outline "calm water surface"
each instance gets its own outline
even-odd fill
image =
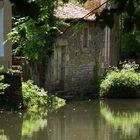
[[[71,102],[56,111],[50,112],[48,113],[43,111],[39,111],[39,113],[35,115],[7,112],[0,112],[0,140],[140,140],[140,100],[107,100],[105,101],[93,101]]]

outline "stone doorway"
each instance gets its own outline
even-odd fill
[[[64,88],[64,77],[65,73],[64,66],[65,59],[64,58],[64,50],[65,46],[56,46],[54,52],[55,67],[54,68],[55,82],[55,90],[63,90]]]

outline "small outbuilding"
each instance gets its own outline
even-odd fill
[[[93,15],[83,18],[86,15],[91,11],[72,3],[68,3],[62,7],[58,7],[56,11],[56,17],[65,20],[67,23],[75,25],[68,29],[66,31],[65,27],[61,27],[65,29],[63,34],[56,38],[56,42],[54,45],[54,52],[51,58],[48,63],[47,71],[45,76],[41,77],[41,68],[37,67],[34,63],[28,63],[24,64],[24,69],[26,77],[29,75],[30,79],[34,80],[36,83],[40,84],[44,79],[44,87],[51,91],[57,91],[58,94],[63,93],[64,96],[71,95],[76,95],[84,93],[93,93],[97,81],[102,75],[105,67],[111,65],[117,65],[119,60],[119,18],[115,16],[115,22],[114,27],[110,29],[109,27],[102,28],[98,25],[95,25],[95,21],[96,17]],[[76,29],[74,28],[78,28],[78,32]],[[75,24],[76,22],[76,27]]]
[[[50,87],[56,90],[63,90],[72,93],[92,92],[93,88],[93,84],[96,84],[96,78],[101,76],[105,67],[111,65],[117,65],[119,60],[119,21],[118,17],[116,17],[114,26],[111,30],[108,26],[104,29],[99,26],[100,25],[95,25],[95,21],[96,17],[93,15],[83,18],[86,14],[87,15],[90,11],[82,7],[77,6],[77,4],[69,3],[63,7],[59,7],[56,12],[56,16],[61,19],[63,19],[67,22],[73,24],[71,28],[64,32],[64,34],[58,37],[54,49],[54,54],[51,60],[51,64],[48,76],[50,76],[49,82],[45,81],[47,86],[47,83],[52,83]],[[81,28],[78,32],[76,28]],[[75,26],[74,22],[78,23]]]

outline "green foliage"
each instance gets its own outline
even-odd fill
[[[51,55],[52,51],[52,47],[53,39],[50,33],[52,31],[49,31],[55,27],[50,27],[47,23],[41,26],[36,25],[36,21],[35,21],[31,19],[30,20],[24,21],[24,23],[19,24],[14,28],[12,30],[9,34],[9,38],[12,42],[14,47],[15,47],[14,54],[21,55],[30,60],[38,60],[42,61],[45,57],[46,58]]]
[[[9,87],[11,85],[3,83],[4,77],[4,75],[2,74],[4,71],[3,72],[4,68],[3,66],[0,66],[0,94],[4,94],[5,89]]]
[[[4,130],[2,129],[0,129],[0,139],[3,140],[8,140],[8,137],[4,134]]]
[[[52,51],[52,47],[55,40],[55,35],[59,32],[58,28],[61,24],[62,22],[56,19],[54,15],[54,10],[57,4],[57,1],[55,0],[34,0],[33,2],[40,7],[40,14],[35,18],[33,18],[25,16],[26,17],[15,16],[13,19],[14,27],[8,36],[9,40],[11,40],[13,44],[14,52],[15,54],[24,56],[26,58],[32,60],[44,61],[45,60],[51,55]]]
[[[122,43],[121,47],[122,45],[121,52],[121,58],[124,59],[139,59],[140,57],[140,32],[137,31],[133,33],[123,33],[122,36]]]
[[[115,14],[116,13],[120,15],[123,14],[127,15],[124,18],[124,24],[123,22],[124,28],[124,30],[127,32],[132,31],[134,29],[138,29],[139,31],[140,27],[140,24],[138,23],[140,23],[138,19],[140,18],[140,4],[139,0],[121,0],[123,1],[119,0],[120,1],[116,0],[110,0],[114,3],[113,4],[115,10]]]
[[[112,27],[114,23],[114,15],[120,15],[124,13],[128,16],[124,19],[124,23],[125,31],[131,31],[135,28],[140,29],[140,19],[139,21],[140,15],[140,4],[139,0],[107,0],[108,4],[110,8],[106,9],[105,9],[100,13],[99,13],[95,11],[92,12],[96,13],[97,18],[96,19],[101,25],[103,27],[107,26]],[[48,0],[30,0],[32,1],[24,0],[20,0],[20,2],[17,1],[19,0],[9,0],[13,3],[14,3],[16,11],[21,15],[26,16],[28,16],[34,19],[36,19],[40,13],[43,13],[44,16],[48,14],[49,13],[51,13],[52,16],[54,11],[53,11],[55,6],[61,1],[66,2],[72,1],[81,3],[85,3],[87,0]],[[47,9],[49,10],[46,13],[41,10]],[[29,10],[26,10],[27,9]]]
[[[22,126],[22,134],[23,138],[25,136],[30,136],[30,138],[33,134],[35,132],[40,131],[38,130],[42,129],[47,126],[47,119],[44,118],[48,116],[42,117],[42,115],[38,116],[40,115],[36,116],[37,115],[30,116],[24,115]]]
[[[33,84],[33,81],[29,80],[30,81],[24,82],[22,83],[22,87],[23,101],[24,107],[30,110],[30,109],[35,112],[40,108],[45,107],[52,108],[50,107],[56,108],[61,106],[65,104],[65,101],[64,100],[54,96],[48,95],[48,94],[44,89],[40,89],[38,86]]]
[[[21,55],[28,59],[32,60],[45,61],[49,58],[53,51],[53,47],[52,47],[55,41],[56,35],[60,32],[59,28],[62,24],[62,22],[56,18],[54,14],[54,10],[62,1],[65,2],[73,1],[75,2],[84,3],[87,1],[85,0],[64,0],[60,1],[56,0],[29,0],[31,1],[26,0],[22,0],[19,2],[16,0],[11,0],[15,7],[13,8],[16,14],[13,21],[14,25],[14,27],[12,30],[9,34],[9,38],[12,42],[13,43],[14,53],[17,55]],[[114,21],[114,15],[118,14],[121,15],[121,14],[125,15],[123,19],[123,29],[125,32],[132,31],[135,29],[139,30],[140,29],[139,24],[140,12],[140,3],[136,0],[122,0],[124,1],[118,0],[109,0],[108,4],[110,7],[109,9],[105,9],[100,13],[96,13],[96,11],[94,11],[96,14],[96,19],[97,23],[104,27],[106,26],[113,27]],[[134,49],[138,49],[137,47],[133,47]],[[28,9],[30,10],[25,10]]]
[[[130,63],[132,62],[125,63],[127,62],[123,63],[122,64],[122,69],[120,70],[116,68],[113,68],[115,69],[109,71],[106,76],[105,79],[102,80],[100,87],[100,96],[113,97],[140,97],[140,73],[135,72],[135,71],[138,67],[138,65],[134,62]]]
[[[34,132],[37,132],[38,130],[43,128],[47,126],[47,120],[44,118],[47,118],[48,112],[48,111],[52,111],[64,105],[65,105],[65,101],[62,99],[55,96],[49,95],[48,94],[44,89],[40,89],[38,86],[33,84],[33,81],[29,80],[30,81],[24,82],[22,83],[22,87],[23,101],[24,107],[28,108],[27,109],[27,112],[25,113],[23,117],[22,132],[22,136],[32,136]]]
[[[21,71],[19,70],[8,69],[7,74],[9,74],[13,76],[20,75],[21,73]]]

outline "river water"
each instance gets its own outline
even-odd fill
[[[101,100],[99,101],[95,100],[92,101],[80,101],[70,102],[63,107],[51,112],[41,112],[40,110],[38,114],[25,114],[17,112],[6,112],[0,111],[0,140],[140,140],[140,100]]]

